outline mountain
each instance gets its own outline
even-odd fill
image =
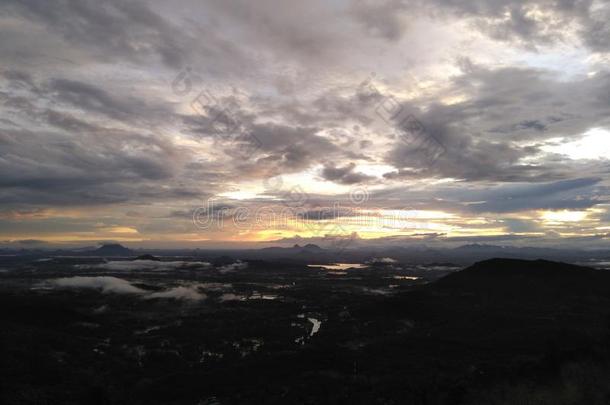
[[[458,290],[464,292],[478,292],[484,290],[496,293],[505,293],[527,295],[536,295],[540,298],[544,295],[557,295],[572,296],[580,294],[585,295],[599,295],[610,294],[610,272],[558,262],[544,260],[490,259],[475,264],[463,270],[449,275],[439,280],[434,284],[433,289]]]
[[[482,244],[478,244],[474,243],[476,244],[468,244],[464,245],[454,248],[455,251],[496,251],[505,249],[505,248],[501,246],[491,245]]]
[[[316,251],[322,251],[323,249],[317,245],[315,244],[308,244],[302,247],[303,250],[315,252]]]
[[[90,252],[92,255],[103,256],[130,256],[135,255],[133,251],[119,244],[105,244],[99,248]]]

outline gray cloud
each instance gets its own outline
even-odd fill
[[[577,31],[580,36],[582,43],[588,46],[593,50],[607,50],[608,41],[600,34],[607,31],[607,19],[602,18],[609,12],[607,5],[600,3],[596,9],[592,0],[485,0],[478,1],[457,0],[435,0],[421,5],[442,15],[471,19],[473,25],[494,39],[508,42],[512,42],[534,48],[565,40],[568,32],[565,28],[574,25],[579,27]]]
[[[67,42],[87,50],[99,58],[109,57],[136,60],[155,55],[164,63],[173,66],[181,65],[185,52],[181,43],[184,39],[182,33],[174,28],[142,2],[128,2],[105,0],[103,6],[94,1],[43,1],[37,0],[9,1],[3,2],[3,9],[10,15],[17,16],[43,25],[46,29],[59,35]]]
[[[135,104],[135,100],[120,100],[113,97],[104,90],[92,85],[71,80],[61,79],[54,79],[50,85],[49,92],[53,94],[54,98],[59,101],[91,113],[98,113],[113,119],[121,120],[130,117],[133,112],[131,107]]]
[[[2,147],[0,154],[0,167],[4,175],[0,181],[0,200],[4,203],[75,204],[108,203],[150,198],[185,197],[198,197],[201,193],[171,181],[179,169],[178,149],[163,139],[155,136],[112,131],[84,133],[77,137],[51,132],[0,130],[0,143]],[[170,188],[160,188],[162,183],[167,183]]]
[[[577,138],[589,128],[608,125],[609,106],[600,101],[599,89],[608,87],[608,77],[603,75],[568,83],[557,80],[543,71],[532,69],[498,69],[494,70],[475,68],[474,70],[454,79],[454,91],[459,94],[467,93],[470,97],[465,101],[449,106],[432,103],[422,113],[412,104],[404,104],[405,109],[414,111],[424,128],[422,138],[430,137],[441,143],[446,150],[445,154],[432,164],[425,152],[398,137],[395,146],[387,155],[387,161],[400,170],[386,174],[387,178],[409,178],[427,176],[438,176],[469,180],[524,181],[544,181],[567,178],[573,175],[573,162],[558,161],[552,156],[541,157],[540,144],[549,139],[559,137]],[[539,156],[534,163],[525,162],[525,158]]]
[[[146,297],[148,299],[171,299],[182,300],[199,301],[204,299],[208,296],[198,291],[196,287],[190,287],[178,286],[165,291],[156,292],[151,294]]]
[[[355,171],[356,165],[352,162],[347,165],[342,167],[338,167],[331,163],[325,165],[323,169],[321,174],[324,179],[342,184],[346,184],[348,185],[360,183],[372,180],[374,177],[363,174]]]
[[[100,290],[104,293],[127,294],[144,294],[145,291],[132,285],[129,281],[114,277],[108,276],[98,276],[94,277],[82,276],[74,276],[76,277],[60,278],[52,281],[53,284],[61,288],[76,288],[95,289]]]
[[[603,180],[599,178],[583,178],[542,184],[518,184],[498,186],[487,190],[454,190],[440,193],[444,198],[456,198],[460,201],[468,204],[468,209],[477,212],[516,212],[526,210],[545,209],[549,210],[570,209],[584,209],[592,207],[599,203],[596,198],[597,193],[595,187]]]
[[[369,2],[362,0],[356,0],[351,3],[351,12],[356,20],[360,22],[368,34],[394,41],[400,38],[403,34],[406,28],[406,24],[403,17],[403,12],[407,7],[404,1],[394,0],[378,2]]]
[[[103,293],[108,294],[131,294],[140,296],[145,299],[169,299],[199,301],[205,299],[206,295],[198,291],[196,286],[181,286],[170,288],[164,291],[150,292],[135,286],[130,282],[120,278],[109,276],[73,276],[75,277],[59,278],[54,280],[50,280],[49,284],[55,287],[73,289],[90,289],[99,290]]]
[[[108,209],[104,223],[133,226],[147,235],[184,234],[195,240],[190,213],[208,197],[220,195],[224,206],[259,206],[271,197],[282,201],[291,182],[327,180],[341,186],[371,182],[371,200],[361,205],[401,209],[441,210],[468,218],[483,213],[491,214],[494,222],[480,227],[503,227],[510,232],[536,230],[539,223],[504,218],[504,214],[541,209],[587,209],[608,202],[607,178],[610,168],[607,159],[574,159],[549,150],[549,146],[580,140],[589,129],[610,128],[610,78],[606,53],[610,48],[607,4],[586,0],[401,0],[332,2],[187,0],[178,6],[155,0],[144,1],[8,0],[0,4],[0,49],[5,69],[0,74],[0,190],[1,220],[8,239],[38,239],[53,232],[96,233],[95,219],[54,218],[58,211],[84,206]],[[380,103],[390,99],[421,124],[424,139],[437,141],[444,153],[433,157],[395,124],[379,117]],[[343,194],[307,189],[306,211],[349,199]],[[217,100],[195,112],[192,107],[193,98],[205,89]],[[179,72],[188,72],[190,91],[178,92],[172,86]],[[284,189],[268,191],[263,180],[279,175],[285,179]],[[222,197],[230,192],[242,193],[238,200]],[[453,218],[450,226],[464,225]],[[225,126],[220,134],[214,125]]]

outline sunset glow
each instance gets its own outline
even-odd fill
[[[214,0],[174,7],[150,0],[128,10],[113,4],[99,10],[110,25],[94,23],[91,15],[63,7],[54,14],[60,21],[48,19],[40,7],[10,1],[1,19],[3,63],[0,80],[3,111],[0,127],[0,238],[6,245],[119,241],[148,246],[185,243],[252,245],[264,240],[290,244],[296,237],[322,243],[331,235],[371,240],[388,238],[440,244],[454,240],[475,243],[495,238],[503,243],[563,243],[591,245],[605,246],[610,222],[608,170],[610,151],[608,58],[597,19],[608,11],[600,2],[578,13],[536,2],[476,9],[459,2],[422,2],[378,5],[367,1],[297,3],[237,2],[232,6]],[[122,26],[131,12],[152,17]],[[285,217],[282,221],[257,218],[261,210]]]

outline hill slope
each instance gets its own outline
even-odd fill
[[[475,292],[483,290],[498,293],[516,293],[520,295],[563,294],[569,296],[585,295],[590,297],[610,294],[610,272],[603,270],[599,270],[563,263],[541,260],[492,259],[477,263],[464,270],[449,275],[439,280],[430,287],[435,290],[460,290],[464,292]]]

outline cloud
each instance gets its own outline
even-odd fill
[[[471,71],[453,78],[453,92],[464,95],[465,100],[449,105],[432,102],[423,113],[410,101],[401,106],[406,111],[412,111],[422,125],[422,133],[417,135],[421,142],[410,142],[410,137],[397,136],[394,146],[386,155],[386,161],[399,170],[384,174],[387,179],[441,177],[472,181],[486,180],[508,182],[528,181],[536,182],[566,179],[573,175],[575,166],[584,164],[577,162],[568,162],[551,154],[544,154],[539,147],[551,139],[560,137],[573,138],[579,137],[592,127],[603,125],[610,110],[607,104],[600,103],[599,88],[607,88],[609,78],[603,75],[566,83],[548,72],[536,69],[510,68],[494,69],[475,67]],[[428,146],[441,145],[444,153],[437,159],[431,159]],[[603,170],[603,164],[598,164],[596,170]]]
[[[507,231],[511,233],[517,233],[540,232],[543,230],[542,226],[536,222],[531,220],[525,220],[508,218],[503,220],[506,226]]]
[[[62,278],[54,280],[51,282],[58,287],[63,288],[79,288],[100,290],[104,293],[129,294],[145,294],[146,291],[132,285],[129,281],[114,277],[106,276],[97,276],[93,277],[83,276],[74,276],[76,277]]]
[[[373,2],[369,1],[358,0],[351,2],[351,12],[355,19],[360,22],[368,34],[380,37],[388,40],[395,41],[401,38],[406,28],[406,24],[403,11],[409,7],[403,2],[398,0],[380,1]]]
[[[104,90],[93,85],[77,81],[64,79],[54,79],[50,85],[49,92],[53,94],[55,99],[81,109],[91,112],[101,114],[113,119],[126,119],[131,117],[134,100],[121,100],[114,97]]]
[[[219,298],[221,302],[234,301],[243,301],[247,299],[247,297],[241,295],[237,295],[232,293],[224,293]]]
[[[343,217],[353,217],[359,214],[353,209],[349,208],[342,208],[338,205],[334,205],[331,207],[325,207],[321,209],[316,209],[304,211],[295,211],[296,217],[309,221],[323,221],[335,219]]]
[[[206,295],[198,291],[198,286],[181,286],[175,287],[162,291],[152,292],[144,290],[135,286],[127,280],[109,276],[75,276],[73,277],[63,278],[47,281],[52,285],[59,288],[91,289],[98,290],[105,294],[133,294],[138,295],[145,299],[169,299],[198,301],[206,299]]]
[[[152,293],[146,296],[147,299],[167,299],[186,300],[197,301],[202,300],[206,298],[205,294],[199,292],[196,287],[188,287],[178,286],[165,291]]]
[[[229,290],[233,288],[232,284],[228,283],[227,283],[208,282],[210,283],[204,283],[198,284],[198,286],[206,291],[220,291]]]
[[[599,203],[596,199],[594,188],[603,179],[597,178],[584,178],[541,184],[520,184],[500,186],[490,190],[465,192],[459,191],[461,201],[468,201],[468,208],[475,212],[516,212],[526,210],[534,210],[545,209],[549,210],[570,209],[587,209]],[[455,193],[446,193],[445,196],[449,196]]]
[[[479,213],[494,214],[487,226],[516,231],[537,228],[535,223],[504,222],[505,214],[540,209],[586,209],[607,201],[608,159],[581,159],[556,153],[552,146],[576,143],[589,129],[610,129],[609,8],[605,2],[572,0],[349,0],[344,2],[308,1],[188,1],[175,8],[162,1],[76,0],[8,0],[0,3],[0,54],[5,55],[0,76],[0,206],[0,226],[4,240],[42,239],[58,235],[67,240],[111,238],[108,229],[137,229],[129,238],[135,243],[260,238],[261,233],[197,228],[192,223],[192,210],[213,196],[225,207],[259,207],[272,199],[285,202],[287,191],[298,184],[307,194],[304,217],[314,217],[319,208],[347,198],[346,186],[370,182],[370,199],[363,206],[439,210],[459,216],[445,226],[464,231]],[[424,144],[438,146],[440,157],[416,142],[395,122],[381,116],[388,101],[421,124]],[[237,128],[219,134],[213,127],[236,118]],[[203,92],[212,95],[208,104],[194,109],[194,98]],[[269,189],[264,180],[281,177],[282,187]],[[350,219],[340,211],[323,220],[339,222]],[[579,187],[581,179],[602,179]],[[582,227],[572,232],[596,232]],[[185,91],[175,91],[178,80]]]
[[[397,260],[394,259],[389,257],[383,257],[381,258],[373,258],[368,261],[367,262],[367,263],[372,264],[390,264],[397,263]]]
[[[241,174],[247,176],[249,172],[264,178],[279,174],[285,174],[297,172],[310,167],[316,163],[333,156],[339,156],[343,154],[340,148],[325,137],[318,134],[318,128],[295,127],[269,123],[265,124],[253,124],[251,134],[261,142],[261,151],[264,155],[251,162],[246,162],[237,166]]]
[[[254,3],[244,0],[239,0],[231,2],[213,0],[208,2],[209,10],[226,24],[242,27],[244,35],[240,36],[239,40],[263,49],[270,49],[278,60],[288,60],[311,64],[312,61],[323,62],[336,61],[343,54],[347,53],[341,46],[348,43],[350,39],[343,29],[348,28],[349,22],[344,19],[324,2],[319,0],[311,1],[306,4],[296,1],[284,2],[280,4],[271,0],[265,0]]]
[[[135,260],[133,261],[112,261],[105,263],[93,265],[77,265],[77,267],[85,269],[90,268],[112,271],[157,271],[161,272],[170,271],[178,269],[186,269],[205,268],[210,267],[210,263],[205,262],[181,261],[164,261],[142,260]]]
[[[238,260],[237,262],[218,267],[218,271],[222,274],[224,274],[236,271],[245,269],[249,266],[247,262],[242,262]]]
[[[11,241],[11,243],[28,246],[43,246],[47,244],[47,242],[42,240],[30,239],[27,239],[23,240],[19,240]]]
[[[347,165],[342,167],[338,167],[331,163],[326,164],[323,169],[321,174],[324,179],[338,183],[350,185],[365,182],[375,178],[362,173],[355,172],[356,165],[352,162]]]
[[[186,39],[182,33],[167,22],[144,3],[106,0],[102,8],[96,1],[41,1],[37,0],[15,1],[10,0],[3,3],[3,10],[9,15],[44,26],[48,32],[59,36],[66,42],[82,50],[88,50],[88,57],[117,59],[121,58],[134,61],[141,61],[152,56],[171,66],[180,66],[185,56],[184,43]]]
[[[176,159],[176,149],[161,138],[130,133],[113,132],[85,133],[78,137],[55,133],[43,133],[20,130],[0,130],[0,142],[3,148],[1,153],[0,168],[6,174],[0,182],[0,203],[36,202],[51,205],[109,203],[149,198],[153,195],[164,198],[174,198],[188,196],[195,197],[201,194],[178,184],[165,188],[159,187],[159,182],[170,182],[177,167],[171,162]],[[151,183],[157,183],[150,187],[145,187]]]
[[[572,34],[580,39],[581,43],[596,51],[607,50],[608,41],[603,39],[603,32],[607,31],[606,16],[610,10],[603,2],[550,0],[484,0],[475,2],[466,0],[434,0],[421,3],[423,8],[435,12],[440,16],[470,20],[473,26],[491,38],[500,41],[536,49],[543,46],[548,46],[568,39]]]

